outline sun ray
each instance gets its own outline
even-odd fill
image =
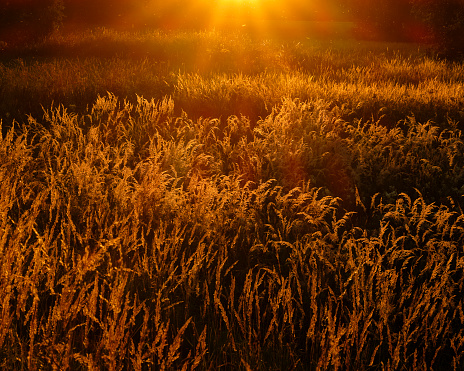
[[[159,0],[150,0],[144,8],[146,19],[152,19],[150,23],[159,28],[168,30],[196,28],[229,32],[243,32],[254,37],[274,37],[292,39],[299,37],[306,37],[330,35],[333,31],[333,21],[341,19],[342,10],[336,1],[292,0],[217,0],[212,2],[207,0],[172,0],[168,2]]]

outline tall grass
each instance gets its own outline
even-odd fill
[[[0,178],[3,190],[0,194],[1,323],[0,330],[0,365],[5,369],[164,369],[357,369],[460,369],[464,366],[463,271],[464,218],[459,203],[463,181],[462,137],[451,121],[446,129],[408,119],[407,130],[386,128],[379,122],[346,121],[339,117],[344,108],[319,99],[304,102],[288,98],[269,109],[271,113],[253,122],[245,116],[230,116],[224,119],[199,118],[177,111],[174,98],[125,100],[106,93],[80,114],[58,104],[46,109],[41,119],[30,116],[26,126],[8,128],[0,143]],[[242,74],[221,83],[258,89],[259,84]]]
[[[406,117],[414,115],[419,122],[431,120],[440,125],[446,124],[448,118],[463,122],[463,86],[464,74],[462,64],[435,60],[416,48],[399,44],[360,43],[348,40],[339,41],[256,39],[242,33],[222,34],[218,32],[180,32],[168,34],[156,31],[132,33],[118,33],[105,29],[51,36],[43,42],[20,49],[8,48],[2,52],[0,67],[0,116],[6,118],[4,126],[14,119],[25,122],[27,113],[39,118],[42,114],[42,106],[49,108],[52,102],[65,104],[80,113],[93,104],[98,94],[102,96],[109,92],[135,103],[137,95],[159,99],[169,95],[175,100],[179,115],[182,109],[192,117],[215,117],[245,114],[255,121],[270,114],[273,107],[284,98],[318,101],[344,106],[345,114],[343,118],[348,121],[382,119],[385,125],[394,126]]]
[[[367,370],[464,369],[463,269],[464,218],[461,206],[464,191],[463,96],[463,64],[438,61],[409,46],[335,41],[256,39],[240,33],[225,35],[216,32],[164,33],[158,32],[122,33],[100,30],[51,36],[43,42],[18,50],[5,46],[0,65],[0,180],[2,187],[0,194],[0,367],[10,370],[122,369]]]

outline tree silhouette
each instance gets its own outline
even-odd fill
[[[17,0],[13,1],[4,1],[0,7],[0,38],[3,37],[14,42],[24,43],[30,40],[35,40],[43,37],[54,31],[58,30],[61,26],[65,17],[65,5],[64,0]]]
[[[411,0],[413,5],[413,13],[431,29],[432,40],[440,52],[446,56],[454,58],[462,58],[464,54],[464,0]]]

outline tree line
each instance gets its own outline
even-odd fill
[[[434,44],[440,48],[442,52],[462,55],[464,51],[464,0],[381,0],[374,2],[370,0],[340,0],[348,4],[354,20],[362,27],[374,29],[381,37],[396,40],[426,41]]]
[[[325,12],[335,19],[354,21],[359,37],[372,37],[389,40],[430,42],[440,47],[442,51],[460,54],[464,53],[464,0],[379,0],[374,2],[368,0],[291,0],[284,2],[276,0],[261,0],[261,2],[243,2],[242,7],[260,6],[269,9],[273,17],[285,19],[291,17],[301,20],[311,20]],[[199,26],[213,13],[216,2],[204,0],[59,0],[1,0],[0,5],[0,38],[9,30],[18,34],[30,34],[39,37],[59,29],[66,22],[71,22],[105,26],[121,22],[129,22],[137,17],[154,27],[171,22],[177,25],[194,25]]]

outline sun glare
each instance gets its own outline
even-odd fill
[[[250,31],[264,33],[267,28],[262,21],[273,17],[273,14],[283,14],[282,9],[276,10],[275,7],[276,0],[218,0],[215,4],[215,6],[210,17],[210,26],[220,29],[236,26],[241,27],[245,27]]]
[[[220,0],[219,3],[227,3],[236,5],[240,6],[241,5],[257,3],[260,0]]]
[[[228,32],[243,31],[254,36],[291,38],[330,34],[331,23],[327,22],[339,17],[340,11],[333,2],[325,2],[310,0],[217,0],[213,1],[205,0],[173,0],[169,2],[164,2],[157,0],[151,0],[145,8],[139,19],[147,19],[146,23],[150,23],[150,17],[156,22],[156,26],[162,29],[173,30],[181,28],[211,29]]]

